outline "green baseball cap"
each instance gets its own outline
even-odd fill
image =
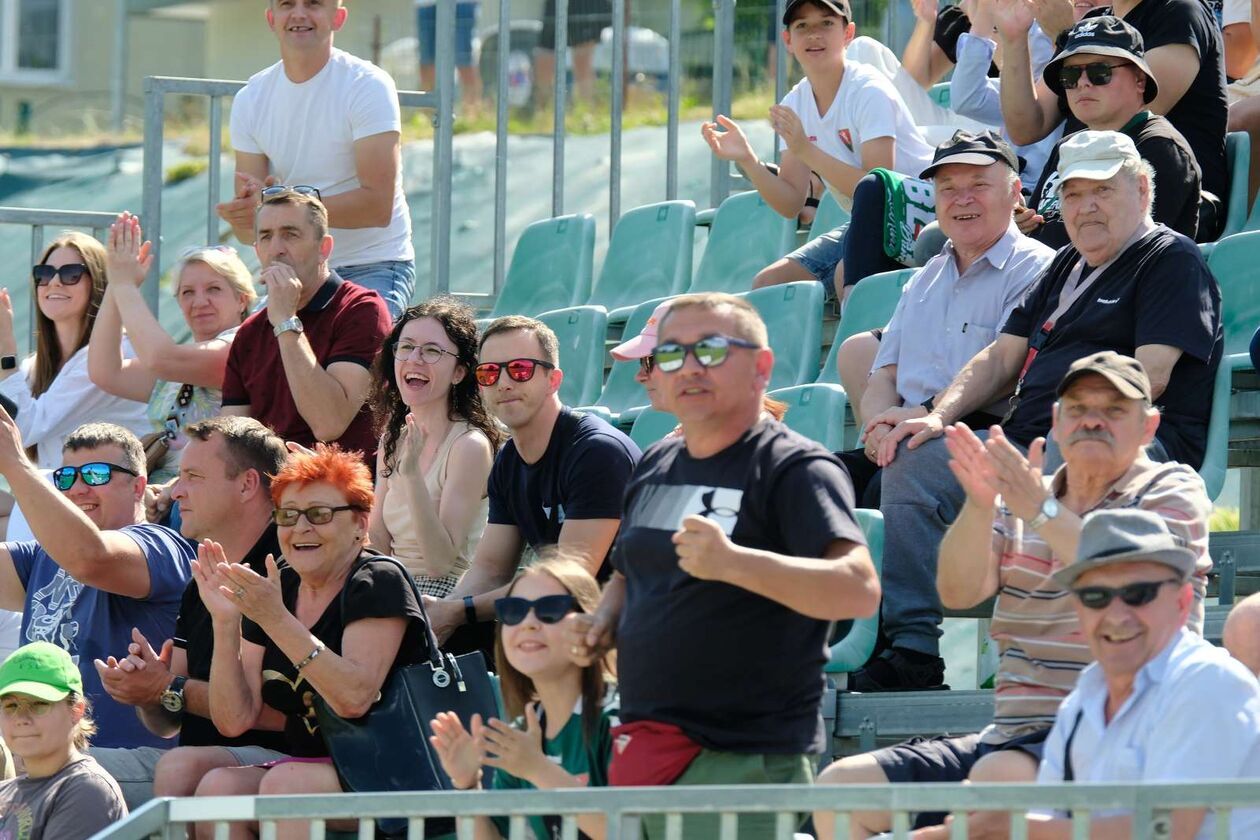
[[[41,700],[52,702],[63,700],[73,692],[83,695],[82,679],[78,669],[68,652],[56,645],[46,642],[34,642],[23,646],[11,654],[0,666],[0,696],[16,693],[26,694]]]

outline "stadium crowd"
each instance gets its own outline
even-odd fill
[[[723,293],[681,295],[660,306],[641,334],[628,336],[612,355],[637,362],[646,402],[677,417],[678,428],[646,450],[596,414],[563,405],[557,393],[565,376],[556,334],[525,312],[478,327],[473,310],[456,298],[413,303],[410,215],[401,188],[400,121],[393,80],[369,63],[333,48],[348,11],[342,0],[268,0],[281,60],[251,78],[231,112],[237,193],[218,208],[243,246],[252,245],[262,268],[255,282],[232,246],[211,245],[184,254],[172,274],[191,340],[177,344],[145,306],[138,290],[152,263],[140,220],[124,212],[104,243],[67,234],[53,242],[31,272],[38,298],[36,352],[19,362],[8,293],[0,291],[0,473],[11,490],[8,542],[0,544],[0,608],[10,611],[14,649],[0,666],[0,839],[61,840],[88,837],[156,796],[334,794],[353,787],[345,756],[335,748],[332,723],[367,718],[368,732],[384,748],[398,733],[370,729],[371,714],[401,672],[435,662],[483,663],[497,672],[502,714],[461,714],[445,708],[420,723],[428,737],[395,746],[441,766],[442,784],[458,790],[638,785],[1034,781],[1160,782],[1260,778],[1260,601],[1244,600],[1225,624],[1224,650],[1203,640],[1211,502],[1197,470],[1203,464],[1215,376],[1223,358],[1222,295],[1195,242],[1215,240],[1225,216],[1226,69],[1249,77],[1236,3],[1226,3],[1225,35],[1202,0],[967,0],[938,10],[932,0],[915,0],[918,26],[892,75],[845,57],[856,30],[849,0],[788,0],[782,41],[805,73],[786,98],[769,111],[783,157],[776,170],[760,162],[738,125],[723,114],[701,129],[714,154],[735,162],[761,196],[794,219],[804,207],[815,175],[851,211],[851,222],[768,265],[748,285],[819,281],[841,304],[863,276],[921,261],[883,329],[853,335],[839,351],[837,365],[862,429],[862,447],[837,454],[790,430],[767,393],[776,359],[761,315],[745,298]],[[991,636],[999,652],[993,722],[977,734],[917,739],[819,766],[830,752],[820,710],[835,623],[880,614],[880,644],[847,688],[868,693],[944,688],[942,611],[993,602]],[[929,142],[928,122],[912,111],[897,86],[929,86],[953,65],[959,114],[978,123]],[[1170,836],[1217,837],[1216,817],[1202,810],[1175,810]],[[1028,837],[1066,839],[1071,815],[1034,810]],[[878,508],[887,524],[877,572],[858,508]],[[1091,837],[1128,837],[1132,815],[1095,812]],[[968,818],[970,837],[1007,837],[1008,817],[988,812]],[[1260,809],[1234,812],[1227,831],[1234,839],[1260,836]],[[915,814],[918,840],[952,836],[944,813]],[[853,837],[871,837],[891,827],[888,813],[854,813]],[[774,833],[773,816],[742,814],[740,838]],[[717,817],[688,815],[686,838],[716,836]],[[507,836],[507,820],[478,817],[477,838]],[[535,838],[559,837],[559,819],[531,817]],[[583,837],[604,837],[602,816],[582,815]],[[302,821],[280,822],[276,837],[308,837]],[[819,836],[833,836],[833,814],[812,819]],[[666,836],[663,819],[645,818],[647,836]],[[254,837],[258,827],[241,822],[227,836]]]

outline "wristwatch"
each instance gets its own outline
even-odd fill
[[[281,322],[274,327],[273,331],[275,336],[278,337],[283,333],[292,331],[300,334],[305,330],[300,319],[295,315]]]
[[[4,356],[0,356],[0,370],[15,370],[17,367],[17,357],[14,355],[6,355]]]
[[[184,709],[184,686],[187,680],[186,676],[176,676],[160,696],[160,702],[163,708],[172,713],[181,713]]]
[[[929,415],[934,411],[935,406],[934,399],[934,395],[929,397],[919,405],[926,410]]]
[[[1034,530],[1037,530],[1059,514],[1059,504],[1056,498],[1052,494],[1045,499],[1038,513],[1033,519],[1028,520],[1028,526]]]

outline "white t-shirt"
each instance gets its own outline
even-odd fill
[[[857,62],[846,62],[841,86],[826,115],[820,115],[810,82],[804,78],[784,97],[781,104],[791,108],[800,118],[810,140],[826,153],[844,163],[861,168],[860,152],[863,143],[885,137],[895,138],[894,171],[915,177],[930,164],[934,151],[924,138],[892,83],[879,71]],[[828,187],[844,209],[851,208],[851,196],[843,195],[829,183]],[[786,144],[780,141],[780,149],[786,149]]]
[[[359,188],[354,155],[354,142],[364,138],[401,129],[400,111],[395,84],[389,74],[372,64],[335,48],[328,63],[316,76],[298,85],[288,80],[281,61],[252,76],[233,101],[230,124],[232,145],[237,151],[267,156],[271,171],[281,184],[315,186],[325,198]],[[391,221],[387,227],[330,230],[335,240],[331,263],[333,267],[414,259],[410,216],[402,186],[401,166],[396,178]]]
[[[1251,5],[1250,0],[1224,0],[1222,15],[1222,28],[1239,23],[1247,24],[1251,23]]]

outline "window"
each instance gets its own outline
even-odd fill
[[[69,30],[70,4],[68,0],[0,0],[0,77],[13,81],[34,83],[67,81],[69,73]]]

